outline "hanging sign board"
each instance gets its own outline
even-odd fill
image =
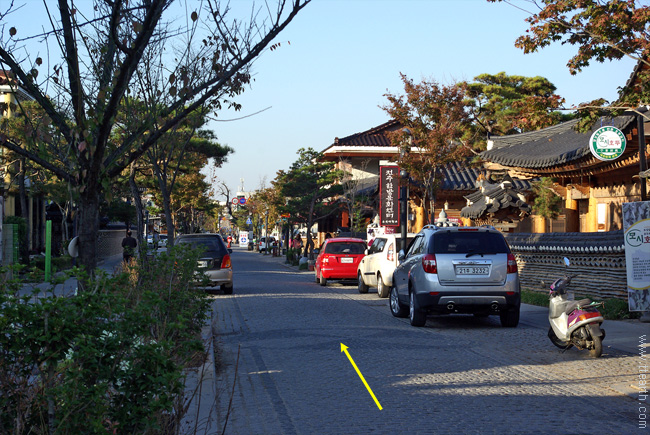
[[[614,160],[621,156],[625,150],[626,146],[626,138],[622,131],[615,127],[611,126],[606,126],[598,129],[591,135],[589,142],[591,152],[598,160],[609,161]]]
[[[396,166],[380,166],[380,205],[379,209],[380,219],[379,225],[389,227],[400,226],[399,211],[399,168]]]

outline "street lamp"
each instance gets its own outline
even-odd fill
[[[402,167],[400,170],[400,176],[402,179],[402,184],[400,188],[400,221],[402,245],[400,249],[406,251],[407,230],[407,186],[409,175],[407,171]],[[412,143],[413,137],[411,130],[407,128],[403,128],[402,131],[407,137],[406,141],[400,148],[400,166],[404,158],[409,154]]]

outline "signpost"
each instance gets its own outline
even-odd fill
[[[379,211],[380,219],[379,226],[395,227],[400,225],[399,210],[399,191],[398,187],[399,181],[399,170],[398,166],[380,166],[380,204]]]

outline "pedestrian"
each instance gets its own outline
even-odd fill
[[[123,238],[121,245],[123,249],[123,261],[126,263],[130,263],[132,258],[135,253],[135,248],[137,247],[137,243],[136,239],[132,237],[132,233],[130,230],[126,230],[126,237]]]
[[[154,250],[157,250],[159,247],[160,236],[158,232],[155,230],[154,229],[152,240],[153,238],[153,244]]]

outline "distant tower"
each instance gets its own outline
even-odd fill
[[[244,192],[244,179],[242,178],[240,178],[241,186],[240,184],[239,190],[240,192]]]

